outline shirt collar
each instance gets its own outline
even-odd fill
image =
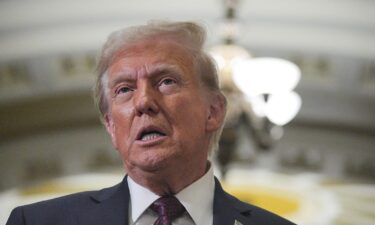
[[[212,216],[213,208],[214,189],[215,187],[212,164],[206,174],[196,181],[181,191],[175,197],[183,204],[185,208],[196,224],[209,224],[208,222]]]
[[[203,176],[196,181],[185,188],[176,195],[175,196],[181,203],[185,208],[196,224],[200,224],[204,221],[209,221],[210,216],[212,216],[213,201],[214,193],[214,178],[212,164],[209,169],[204,176]],[[142,214],[152,203],[160,197],[144,187],[136,183],[132,178],[128,176],[128,181],[131,203],[131,216],[133,221],[136,221]],[[137,201],[134,200],[136,195]]]
[[[130,195],[131,209],[131,213],[132,221],[136,221],[142,214],[153,202],[159,198],[160,197],[142,186],[136,183],[132,178],[128,176],[127,179],[128,179],[128,183]],[[136,198],[138,200],[133,200]]]

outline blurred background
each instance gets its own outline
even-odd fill
[[[244,200],[268,209],[300,224],[311,225],[370,225],[375,221],[375,1],[371,0],[231,0],[181,0],[177,1],[157,0],[105,0],[0,0],[0,223],[5,224],[11,210],[15,206],[78,191],[105,187],[121,181],[124,172],[119,158],[102,126],[92,98],[92,88],[94,83],[96,58],[109,33],[122,27],[144,23],[150,20],[192,20],[203,24],[208,30],[207,48],[218,62],[222,87],[229,100],[228,117],[218,151],[212,157],[217,175],[222,179],[226,189]],[[255,67],[248,66],[259,59],[272,59],[266,63],[284,62],[279,69],[275,63],[260,67],[258,73],[262,75],[267,68],[277,68],[263,84],[277,88],[292,76],[288,91],[292,95],[261,91],[255,94],[246,92],[254,81],[247,83],[239,78]],[[238,57],[248,62],[239,73],[235,63]],[[287,116],[280,118],[284,111]]]

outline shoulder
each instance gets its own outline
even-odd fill
[[[88,204],[92,202],[91,197],[101,191],[89,191],[87,192],[81,192],[64,196],[59,197],[52,199],[47,200],[38,202],[23,206],[25,210],[45,210],[58,209],[74,207],[76,205],[83,205]]]
[[[60,224],[72,224],[73,217],[71,217],[72,213],[70,212],[74,212],[81,207],[86,207],[91,204],[90,196],[96,192],[82,192],[78,193],[56,198],[26,205],[20,206],[16,208],[12,211],[7,223],[7,225],[35,224],[47,224],[52,221],[56,224],[63,222]]]
[[[76,217],[80,214],[93,209],[97,203],[106,198],[109,198],[117,190],[119,185],[96,191],[91,191],[81,192],[60,197],[17,207],[18,208],[13,209],[6,225],[15,225],[28,224],[35,225],[52,224],[56,225],[71,224],[76,224]]]
[[[242,204],[246,204],[248,206],[247,207],[251,208],[251,212],[250,214],[255,224],[259,224],[276,225],[295,225],[295,224],[288,220],[282,217],[271,212],[256,206],[242,202]]]
[[[222,202],[222,204],[226,204],[226,207],[231,207],[232,212],[239,212],[242,216],[246,217],[246,218],[249,223],[243,223],[243,224],[272,225],[293,225],[295,224],[271,212],[251,204],[244,202],[240,200],[234,196],[226,192],[222,189],[220,184],[218,183],[220,186],[217,187],[217,198],[221,198],[222,200],[217,202]]]

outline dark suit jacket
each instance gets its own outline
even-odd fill
[[[124,225],[128,224],[129,189],[126,177],[121,183],[115,186],[98,191],[86,192],[79,193],[41,202],[15,208],[12,212],[6,225]],[[225,192],[216,178],[215,181],[215,188],[213,214],[213,225],[233,225],[236,220],[245,225],[292,225],[292,223],[278,216],[259,208],[242,202]]]

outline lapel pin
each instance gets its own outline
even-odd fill
[[[234,225],[244,225],[242,223],[236,220],[235,219]]]

